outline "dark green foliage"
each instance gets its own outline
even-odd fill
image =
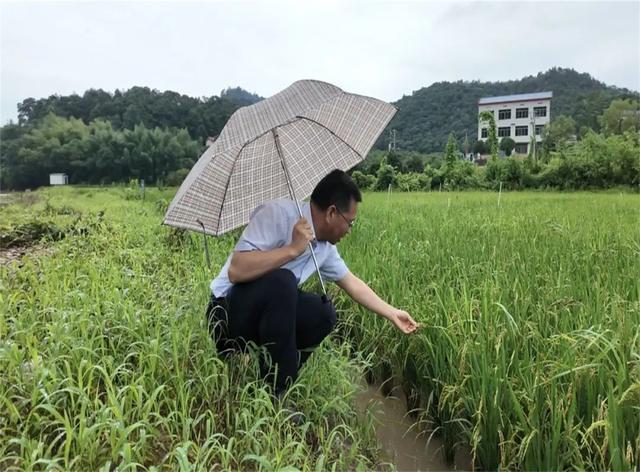
[[[562,115],[554,119],[547,125],[543,128],[542,135],[542,155],[548,158],[552,151],[559,151],[565,147],[570,142],[575,140],[576,136],[576,122],[570,117]]]
[[[537,179],[538,186],[562,189],[577,189],[604,188],[622,185],[637,187],[640,183],[640,148],[637,133],[627,132],[624,136],[616,135],[607,137],[591,132],[584,139],[557,152],[552,153],[550,161],[541,171]]]
[[[565,190],[600,189],[620,186],[637,189],[640,184],[640,134],[630,131],[622,135],[606,136],[590,131],[580,140],[563,141],[556,151],[549,151],[547,158],[536,160],[531,156],[525,157],[490,158],[484,168],[468,161],[459,159],[453,160],[440,159],[432,165],[426,165],[422,173],[398,173],[383,160],[380,164],[376,178],[357,171],[352,174],[357,182],[367,182],[364,187],[386,192],[389,185],[400,191],[454,190],[467,189],[495,189],[516,190],[536,188]],[[375,180],[373,187],[368,183]]]
[[[378,170],[377,174],[377,178],[375,184],[375,190],[387,190],[389,186],[394,187],[396,183],[396,174],[394,169],[391,165],[387,164],[386,159],[383,159]]]
[[[522,160],[514,158],[508,158],[504,159],[490,159],[486,167],[485,180],[488,187],[497,190],[502,182],[502,189],[511,190],[515,190],[524,188],[524,181],[527,180],[526,175],[526,168],[523,164]]]
[[[605,135],[622,134],[627,131],[640,131],[640,100],[626,100],[618,99],[612,101],[610,105],[598,119],[599,122]]]
[[[23,189],[49,184],[49,173],[67,173],[71,184],[87,183],[96,184],[128,181],[132,179],[144,179],[149,185],[164,180],[174,171],[191,167],[196,161],[202,150],[201,146],[190,138],[187,130],[151,128],[141,125],[135,126],[133,130],[114,130],[110,122],[97,120],[85,125],[81,120],[73,118],[68,119],[50,114],[32,126],[24,127],[24,132],[16,132],[14,124],[2,129],[14,138],[2,141],[2,188]]]
[[[228,88],[222,91],[220,95],[220,98],[229,100],[240,106],[246,106],[251,105],[258,102],[263,98],[255,94],[250,93],[240,87],[236,87],[234,88]]]
[[[417,155],[413,155],[408,160],[405,167],[408,172],[412,172],[419,173],[423,172],[425,164],[423,160]]]
[[[452,132],[458,136],[465,136],[465,131],[472,141],[477,138],[477,128],[478,100],[483,97],[545,91],[552,91],[551,116],[567,115],[573,118],[578,128],[585,126],[597,131],[601,128],[597,118],[609,105],[614,98],[631,98],[638,99],[638,93],[627,89],[608,86],[585,73],[579,73],[571,69],[553,68],[545,72],[518,80],[502,82],[483,82],[475,81],[439,82],[413,92],[394,103],[400,109],[388,127],[397,131],[396,138],[397,146],[401,149],[410,149],[423,153],[438,151],[444,148],[448,135]],[[386,149],[389,142],[389,135],[384,133],[375,145],[380,149]]]
[[[486,146],[491,155],[494,160],[497,156],[498,152],[498,142],[495,119],[494,114],[488,111],[484,111],[479,114],[479,119],[483,121],[488,123],[488,138],[486,144]]]
[[[484,141],[479,140],[474,143],[473,148],[473,153],[476,154],[486,154],[490,152],[487,148],[484,142]]]
[[[260,101],[262,98],[238,87],[223,90],[220,97],[209,97],[195,98],[169,91],[162,92],[144,87],[134,87],[124,91],[116,90],[113,94],[100,90],[89,89],[81,96],[77,95],[63,96],[54,95],[41,99],[27,98],[18,104],[18,119],[20,124],[27,125],[43,119],[50,113],[67,118],[73,117],[81,120],[86,124],[97,119],[109,121],[115,130],[132,129],[137,125],[143,124],[147,128],[185,128],[191,137],[203,143],[207,137],[218,135],[228,119],[237,108]]]
[[[468,161],[458,160],[441,167],[439,174],[439,179],[443,186],[443,189],[450,190],[457,190],[467,188],[476,188],[480,186],[480,181],[476,166]]]
[[[448,139],[444,152],[444,159],[447,164],[451,164],[458,160],[459,156],[457,142],[453,133],[450,133]]]
[[[510,156],[512,151],[515,147],[515,142],[512,138],[508,137],[503,137],[501,140],[498,148],[504,152],[506,156]]]
[[[372,189],[375,184],[376,180],[375,176],[369,174],[365,174],[360,171],[355,171],[350,175],[360,190],[367,190]]]
[[[167,176],[165,181],[166,185],[171,186],[179,186],[183,181],[189,173],[190,169],[186,168],[182,168],[170,172]]]
[[[423,191],[429,191],[431,187],[431,178],[424,173],[411,172],[404,174],[398,174],[396,177],[396,185],[399,190],[408,192]]]
[[[398,153],[394,151],[390,151],[386,156],[386,163],[392,167],[393,167],[395,171],[399,172],[403,172],[404,171],[404,167],[402,162]]]

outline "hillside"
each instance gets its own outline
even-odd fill
[[[572,116],[576,122],[578,127],[587,126],[595,130],[599,129],[597,118],[614,98],[639,97],[637,92],[606,85],[585,73],[579,73],[572,69],[554,68],[542,73],[517,80],[501,82],[483,82],[475,81],[439,82],[418,90],[394,103],[400,109],[387,128],[397,130],[396,141],[398,149],[426,152],[443,151],[449,132],[453,132],[461,144],[464,139],[466,131],[470,144],[477,140],[477,102],[480,97],[546,91],[552,91],[554,96],[551,107],[551,118],[564,114]],[[386,150],[389,140],[389,133],[385,133],[377,142],[376,147]]]
[[[66,118],[72,117],[80,119],[86,124],[97,119],[109,121],[115,130],[132,129],[139,124],[143,124],[148,128],[186,128],[192,138],[204,143],[206,136],[217,136],[233,112],[240,107],[252,104],[263,99],[238,87],[224,89],[219,96],[203,97],[196,98],[170,91],[161,92],[147,87],[136,86],[127,90],[110,93],[101,89],[89,89],[82,95],[75,94],[66,96],[53,95],[42,99],[27,98],[18,104],[18,123],[28,125],[42,119],[49,113]]]
[[[413,92],[394,103],[400,109],[388,127],[397,131],[397,149],[427,153],[442,151],[451,131],[462,144],[466,133],[471,144],[476,140],[477,101],[480,97],[543,91],[552,91],[554,95],[551,108],[552,118],[563,114],[573,116],[578,128],[587,126],[597,131],[599,127],[597,118],[614,98],[638,98],[638,92],[607,85],[584,73],[579,73],[571,69],[555,68],[519,80],[500,82],[483,82],[475,81],[439,82]],[[170,91],[161,92],[147,87],[133,87],[127,90],[110,93],[100,89],[89,89],[83,95],[53,96],[41,99],[27,98],[18,105],[19,124],[32,124],[51,112],[62,117],[73,117],[81,119],[87,124],[92,120],[99,119],[110,121],[115,130],[132,129],[141,122],[148,128],[186,128],[191,138],[203,143],[207,137],[219,134],[226,121],[237,108],[255,103],[263,98],[238,87],[225,89],[217,96],[196,98]],[[389,142],[389,132],[385,132],[376,143],[377,148],[386,149]]]

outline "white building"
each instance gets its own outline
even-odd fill
[[[61,173],[52,173],[54,174],[50,174],[50,185],[67,185],[68,183],[68,178],[67,174]]]
[[[510,137],[516,142],[515,153],[524,154],[529,153],[529,144],[534,133],[538,144],[541,140],[542,128],[550,122],[550,111],[552,91],[482,98],[478,101],[478,113],[488,111],[493,113],[496,123],[496,130],[499,141],[504,137]],[[484,141],[488,139],[488,122],[478,121],[478,139]]]

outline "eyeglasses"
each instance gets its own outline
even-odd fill
[[[352,229],[356,221],[355,217],[353,220],[349,221],[340,210],[336,207],[335,206],[336,210],[345,221],[348,225],[350,229]]]

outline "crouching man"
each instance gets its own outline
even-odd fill
[[[362,198],[359,190],[347,173],[336,169],[323,178],[314,189],[309,203],[299,202],[304,218],[300,218],[295,201],[278,199],[256,208],[235,248],[218,275],[211,283],[212,298],[207,309],[207,318],[219,352],[237,348],[243,349],[249,341],[267,348],[272,360],[272,366],[262,365],[263,373],[271,383],[275,380],[275,393],[280,397],[296,378],[299,370],[316,346],[330,333],[336,322],[336,313],[332,303],[322,296],[301,291],[298,287],[314,273],[315,269],[308,243],[312,244],[323,280],[333,281],[357,303],[387,319],[405,334],[413,333],[419,326],[407,312],[389,305],[361,280],[349,271],[335,246],[352,228],[356,220],[358,205]],[[275,364],[278,372],[274,378]]]

